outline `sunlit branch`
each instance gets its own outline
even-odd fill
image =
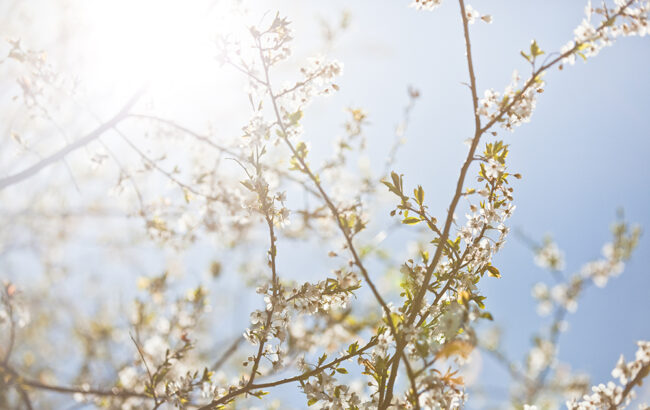
[[[119,112],[112,118],[85,136],[68,145],[37,163],[22,171],[4,178],[0,179],[0,190],[20,182],[35,175],[48,166],[64,158],[70,153],[84,146],[98,138],[103,134],[125,119],[130,110],[140,98],[145,90],[140,90],[134,94]]]
[[[534,381],[529,379],[527,375],[520,371],[514,363],[513,361],[506,357],[504,353],[498,350],[486,348],[482,349],[489,354],[500,364],[505,367],[510,374],[511,378],[514,380],[522,381],[526,386],[532,386],[534,383]]]
[[[504,115],[511,111],[512,108],[523,98],[526,90],[533,86],[541,74],[554,66],[565,58],[577,52],[587,41],[576,42],[574,47],[556,57],[536,70],[534,70],[532,75],[524,85],[518,94],[513,98],[511,102],[501,109],[498,114],[484,125],[480,130],[481,133],[488,131],[492,126],[503,119]],[[608,27],[608,21],[612,21],[618,17],[625,14],[625,11],[637,0],[629,0],[622,6],[621,6],[618,12],[600,25],[596,30],[598,34]]]
[[[218,201],[222,199],[221,197],[210,194],[206,194],[199,191],[189,184],[183,182],[177,178],[171,173],[159,166],[157,162],[149,157],[128,138],[125,134],[115,127],[114,129],[122,138],[145,162],[158,171],[182,189],[186,191],[211,201]]]
[[[15,344],[16,334],[16,326],[12,302],[11,304],[8,288],[3,289],[2,301],[5,306],[7,310],[7,314],[9,318],[9,336],[8,345],[2,362],[4,365],[8,365]]]
[[[133,342],[146,370],[147,374],[149,378],[149,385],[151,394],[155,404],[155,408],[159,407],[160,402],[157,396],[156,391],[156,383],[154,379],[154,375],[153,375],[147,362],[140,346],[136,339],[131,334],[130,337]]]
[[[477,111],[478,107],[478,98],[476,80],[471,51],[471,44],[469,34],[469,25],[465,11],[465,5],[463,0],[459,0],[460,9],[462,18],[465,41],[467,62],[470,79],[470,85],[474,110],[475,130],[471,145],[465,161],[461,169],[459,178],[457,182],[456,191],[449,207],[443,231],[433,259],[426,272],[422,284],[415,297],[412,304],[410,317],[408,319],[408,325],[412,324],[420,313],[420,309],[433,274],[442,255],[442,251],[446,244],[453,220],[453,216],[461,196],[465,179],[479,143],[482,134],[480,118]],[[392,367],[386,396],[384,403],[380,403],[380,408],[385,409],[389,406],[392,398],[394,383],[398,372],[399,361],[394,361]],[[405,347],[405,343],[397,343],[395,355],[399,355]],[[450,278],[444,289],[448,288],[452,279]]]
[[[538,375],[533,382],[528,384],[525,401],[528,403],[534,403],[537,396],[545,387],[546,379],[550,373],[553,360],[552,358],[548,358],[543,369]],[[553,359],[556,355],[558,342],[561,332],[560,330],[561,324],[568,312],[565,307],[559,307],[556,311],[551,328],[551,333],[549,339],[549,341],[554,348]]]
[[[354,262],[360,270],[364,278],[368,284],[373,294],[382,307],[388,319],[388,322],[394,335],[398,336],[390,317],[390,310],[370,278],[367,271],[360,258],[353,243],[352,237],[348,231],[342,224],[340,212],[324,190],[318,178],[313,173],[296,149],[292,142],[288,138],[287,130],[279,110],[275,96],[270,86],[268,89],[276,118],[283,134],[282,138],[293,154],[298,160],[303,170],[313,182],[321,196],[331,212],[345,238],[348,248],[353,256]],[[269,75],[269,67],[263,54],[260,49],[260,56],[264,66],[267,84],[270,84]]]
[[[122,175],[126,175],[132,185],[134,191],[136,195],[140,209],[140,214],[143,215],[145,214],[145,210],[144,203],[141,192],[132,174],[126,171],[121,162],[117,157],[113,151],[104,143],[100,141],[101,144],[111,157],[118,167]]]
[[[211,367],[211,371],[216,371],[220,369],[223,365],[236,351],[241,343],[245,339],[241,336],[237,337],[231,344],[222,354],[215,362]]]
[[[319,366],[307,372],[293,377],[270,382],[254,384],[238,389],[232,391],[220,398],[215,400],[207,405],[199,408],[199,410],[204,410],[213,409],[222,404],[228,403],[237,396],[241,395],[253,390],[268,388],[290,383],[302,381],[306,380],[315,375],[323,371],[334,367],[342,362],[364,354],[368,350],[377,344],[376,339],[373,338],[370,342],[353,353],[347,354],[326,364]]]
[[[324,190],[320,181],[313,173],[303,158],[297,151],[293,143],[289,140],[287,130],[279,110],[276,97],[271,87],[269,67],[258,41],[258,46],[264,70],[268,90],[276,118],[282,132],[282,138],[300,164],[302,171],[306,173],[313,182],[330,210],[340,230],[344,236],[348,247],[352,255],[355,264],[360,270],[364,279],[369,286],[375,298],[379,303],[384,311],[388,325],[396,341],[400,341],[400,336],[393,322],[390,310],[371,279],[356,250],[351,233],[343,224],[340,212]],[[408,358],[404,355],[400,354],[405,363],[409,375],[413,374]],[[413,376],[410,380],[414,380]]]
[[[129,114],[128,117],[153,120],[167,125],[177,129],[182,132],[200,141],[205,143],[211,147],[240,161],[245,161],[246,159],[239,153],[223,145],[216,143],[209,138],[171,120],[151,115],[143,114]],[[278,168],[262,164],[263,170],[269,170],[277,174],[283,178],[285,178],[299,184],[310,193],[315,196],[320,198],[320,194],[308,185],[306,182],[295,177],[290,173]]]
[[[608,410],[615,410],[619,408],[619,406],[623,405],[633,388],[638,385],[640,386],[642,384],[642,380],[650,373],[650,364],[647,364],[639,370],[635,378],[629,381],[625,386],[618,402],[610,406]]]
[[[268,228],[270,240],[269,251],[271,272],[272,276],[271,280],[273,297],[271,303],[271,308],[266,310],[267,315],[266,320],[262,334],[259,338],[259,346],[258,351],[253,363],[249,378],[247,382],[247,388],[253,385],[262,356],[263,358],[265,344],[271,332],[271,326],[274,312],[276,308],[275,304],[277,300],[279,289],[279,281],[276,264],[276,256],[277,252],[276,239],[274,231],[274,218],[271,212],[272,204],[268,203],[268,198],[265,192],[264,196],[260,195],[260,202]]]
[[[135,397],[148,399],[152,399],[151,397],[143,393],[139,393],[122,389],[116,388],[109,390],[96,389],[92,388],[76,387],[62,386],[49,384],[25,377],[21,375],[12,368],[7,365],[0,363],[1,371],[2,371],[10,376],[9,380],[22,386],[26,386],[34,389],[43,390],[65,394],[84,394],[96,396],[115,397],[123,397],[121,398]]]

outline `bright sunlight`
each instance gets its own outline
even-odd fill
[[[168,93],[187,85],[204,83],[212,80],[218,74],[219,66],[215,60],[215,38],[244,24],[238,13],[226,12],[224,2],[167,0],[114,0],[90,2],[86,5],[92,31],[88,39],[88,47],[99,53],[92,63],[92,69],[108,85],[116,84],[136,86],[146,84],[157,93],[163,92]]]

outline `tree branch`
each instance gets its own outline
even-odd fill
[[[41,161],[17,173],[4,178],[0,179],[0,190],[20,182],[33,176],[43,169],[56,162],[63,159],[70,153],[86,145],[100,136],[126,118],[127,114],[143,94],[144,90],[143,88],[133,95],[119,112],[112,118],[85,136],[68,145]]]
[[[409,325],[413,323],[418,315],[428,287],[436,267],[442,255],[442,251],[447,241],[453,220],[454,213],[462,194],[464,182],[482,134],[480,118],[478,114],[478,101],[476,81],[471,51],[471,44],[469,34],[469,23],[465,11],[464,0],[459,0],[460,9],[462,18],[466,49],[466,53],[474,111],[475,128],[473,140],[457,181],[456,191],[449,207],[445,224],[440,241],[435,253],[432,261],[427,270],[421,287],[413,300],[411,314],[408,320]],[[380,408],[385,409],[389,406],[393,394],[392,392],[399,365],[399,361],[395,360],[392,367],[384,403],[380,403]],[[400,355],[405,347],[405,343],[397,343],[395,355]]]

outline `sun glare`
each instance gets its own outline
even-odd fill
[[[95,2],[88,8],[88,20],[92,27],[92,33],[88,39],[92,57],[90,63],[101,82],[107,85],[136,87],[145,83],[154,91],[174,92],[179,87],[209,82],[215,78],[219,66],[215,60],[216,50],[214,40],[223,30],[223,25],[219,23],[219,11],[214,5],[215,1],[147,0],[113,0]],[[236,15],[229,14],[230,19]]]

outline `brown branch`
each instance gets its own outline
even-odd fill
[[[13,306],[10,300],[10,295],[7,289],[4,289],[3,302],[6,307],[9,318],[9,326],[10,324],[8,346],[4,357],[1,364],[8,365],[15,343],[16,335],[16,326],[13,309]]]
[[[589,43],[597,38],[597,36],[591,40],[580,42],[576,42],[573,48],[561,54],[532,73],[532,75],[520,91],[513,99],[510,103],[500,110],[498,115],[485,124],[480,130],[483,133],[490,129],[495,123],[501,121],[504,115],[509,112],[514,105],[520,101],[523,96],[525,91],[533,85],[540,74],[552,67],[567,57],[573,54],[577,51],[585,44]],[[631,6],[636,0],[628,0],[619,10],[616,14],[610,17],[597,28],[595,32],[600,33],[604,28],[608,27],[608,21],[613,21],[613,19],[625,14],[625,10]]]
[[[213,371],[220,369],[227,360],[238,348],[241,343],[244,339],[241,335],[238,338],[234,340],[230,346],[222,354],[215,362],[210,369]]]
[[[621,395],[619,402],[610,406],[609,410],[614,410],[624,403],[628,395],[636,385],[641,385],[643,380],[648,374],[648,369],[650,368],[650,364],[647,364],[640,369],[634,379],[627,383]]]
[[[314,184],[330,211],[345,239],[355,264],[359,269],[365,281],[368,285],[375,298],[381,306],[386,316],[386,320],[397,344],[401,340],[391,316],[391,311],[371,279],[357,252],[353,242],[353,236],[348,229],[343,224],[339,210],[327,194],[321,184],[319,179],[311,170],[303,158],[298,152],[288,137],[286,126],[283,121],[277,103],[277,97],[274,93],[271,86],[269,71],[269,66],[264,56],[258,40],[258,47],[260,51],[260,57],[263,63],[266,81],[269,94],[277,121],[282,131],[282,138],[300,164],[302,171],[307,174]],[[413,374],[414,374],[406,356],[403,352],[400,355],[404,362],[411,382],[414,383]]]
[[[0,372],[6,372],[15,383],[20,386],[27,386],[36,389],[49,391],[57,393],[68,394],[74,394],[78,393],[106,397],[117,397],[124,398],[135,397],[148,399],[152,399],[151,397],[145,394],[116,388],[109,390],[95,389],[91,388],[87,389],[80,387],[76,387],[53,385],[41,382],[37,380],[27,378],[22,376],[10,366],[0,363]]]
[[[213,409],[220,405],[228,403],[237,396],[244,394],[252,390],[258,389],[262,389],[305,380],[344,361],[351,359],[364,353],[369,349],[375,346],[378,342],[373,338],[370,342],[355,352],[347,354],[326,364],[317,367],[310,371],[297,376],[271,382],[248,385],[242,388],[234,390],[222,397],[206,405],[199,408],[199,410],[206,410]]]
[[[390,310],[370,278],[368,273],[359,256],[353,243],[352,236],[347,228],[343,226],[341,216],[338,209],[331,199],[324,190],[319,179],[311,170],[288,137],[286,126],[283,121],[277,103],[276,98],[270,86],[269,71],[269,67],[263,54],[260,47],[260,56],[263,63],[271,101],[278,124],[282,132],[284,141],[300,164],[302,171],[312,180],[324,202],[330,210],[340,230],[343,234],[354,261],[355,265],[359,268],[362,275],[369,286],[374,296],[382,307],[386,315],[393,334],[397,339],[397,333],[392,322]]]
[[[33,410],[33,408],[30,397],[29,396],[25,389],[21,386],[17,385],[15,386],[27,410]]]
[[[448,238],[455,210],[462,195],[462,191],[465,179],[482,135],[480,117],[478,113],[478,99],[476,81],[471,51],[468,23],[463,0],[459,0],[460,9],[462,17],[464,35],[465,39],[466,53],[474,111],[475,128],[474,135],[470,149],[463,165],[457,182],[456,191],[449,207],[445,224],[440,241],[430,265],[427,270],[421,287],[413,300],[411,314],[408,321],[409,325],[413,323],[419,312],[433,274],[442,255],[442,251]],[[385,398],[384,403],[380,403],[380,408],[384,409],[388,408],[393,395],[392,391],[396,377],[399,363],[396,359],[393,364]],[[406,345],[397,343],[395,355],[401,354]]]
[[[154,377],[150,370],[143,353],[138,343],[133,335],[129,334],[130,337],[134,344],[141,359],[149,377],[149,384],[151,391],[152,397],[155,403],[156,409],[159,405],[159,401],[155,391],[156,387]]]
[[[429,283],[442,254],[443,247],[447,240],[455,209],[462,195],[462,189],[466,175],[471,164],[481,136],[487,131],[517,104],[523,97],[525,91],[533,85],[540,74],[552,67],[566,57],[576,52],[584,42],[577,42],[572,49],[561,54],[557,57],[534,71],[531,77],[511,102],[500,110],[497,116],[493,118],[482,127],[478,111],[478,95],[471,51],[471,44],[469,36],[469,24],[465,11],[464,0],[459,0],[462,17],[468,67],[474,112],[475,128],[474,136],[466,159],[462,167],[456,188],[456,192],[449,207],[447,217],[443,231],[443,235],[440,240],[441,245],[436,248],[436,252],[431,264],[427,270],[423,284],[416,296],[412,305],[411,315],[408,320],[409,325],[419,313],[420,306],[425,296]],[[636,0],[628,0],[610,20],[624,14],[625,10]],[[391,378],[393,383],[396,375],[399,362],[394,360]],[[607,22],[603,22],[595,31],[599,32],[607,26]],[[388,392],[387,403],[383,407],[384,409],[388,407],[392,392]],[[398,343],[396,354],[403,350],[405,346]],[[392,388],[390,382],[388,388]]]
[[[364,278],[369,285],[373,294],[380,304],[387,316],[391,330],[397,341],[398,337],[397,332],[390,316],[390,310],[371,280],[366,269],[357,253],[352,240],[352,236],[349,232],[342,224],[339,211],[327,194],[324,190],[319,180],[313,173],[287,136],[287,130],[280,114],[276,99],[270,84],[269,66],[265,58],[261,46],[258,41],[258,47],[263,65],[264,69],[266,84],[277,122],[282,131],[284,141],[300,164],[303,171],[315,185],[321,197],[331,212],[345,238],[349,249],[352,254],[355,264],[360,270]],[[353,354],[346,355],[326,365],[317,368],[302,375],[280,381],[262,384],[252,384],[252,379],[242,388],[232,391],[225,396],[201,408],[202,409],[211,409],[220,404],[226,403],[235,397],[248,392],[254,389],[270,387],[276,386],[282,384],[303,380],[343,361],[360,354],[364,351],[375,345],[376,341],[371,341],[368,345]],[[407,368],[410,367],[407,362]]]
[[[275,311],[275,305],[279,290],[279,283],[276,266],[276,254],[277,250],[276,243],[276,239],[274,231],[274,219],[272,213],[272,204],[267,203],[267,192],[263,192],[264,196],[261,200],[261,204],[264,211],[264,216],[268,226],[270,239],[270,265],[272,272],[272,290],[273,296],[271,300],[271,309],[266,311],[267,315],[266,320],[262,335],[259,339],[260,343],[246,387],[252,386],[258,370],[261,359],[264,354],[264,347],[271,330],[273,315]],[[257,169],[261,172],[261,167]]]

